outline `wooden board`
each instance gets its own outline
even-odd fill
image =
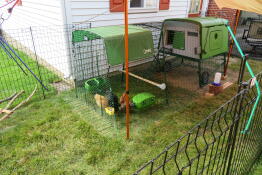
[[[11,114],[12,112],[13,111],[2,109],[0,107],[0,111],[7,114]]]

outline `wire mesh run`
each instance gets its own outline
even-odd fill
[[[124,63],[116,65],[110,65],[104,38],[100,37],[93,33],[87,35],[84,30],[76,30],[75,39],[72,44],[73,50],[73,55],[71,67],[72,67],[74,79],[76,87],[75,91],[77,97],[79,97],[103,116],[106,116],[108,119],[116,121],[116,114],[122,116],[125,111],[125,104],[124,99],[125,93],[124,72]],[[155,70],[153,65],[154,55],[150,57],[142,57],[134,61],[130,61],[130,71],[141,79],[130,76],[130,85],[131,83],[130,95],[131,99],[138,94],[143,93],[147,93],[147,99],[158,99],[153,101],[158,104],[166,103],[166,92],[157,87],[144,81],[142,80],[145,79],[159,83],[164,83],[164,75]],[[149,31],[152,38],[153,52],[157,52],[157,48],[160,34],[160,30],[158,27],[151,24],[138,24],[137,26],[143,30]],[[131,103],[132,108],[135,108],[135,104]],[[82,36],[80,35],[88,37],[82,37],[82,40],[77,40]],[[113,115],[113,117],[109,117],[108,115]]]
[[[25,97],[30,94],[34,89],[35,85],[39,85],[34,98],[44,98],[50,95],[60,93],[74,88],[74,82],[71,77],[70,58],[72,53],[71,48],[73,47],[69,44],[71,39],[71,33],[77,27],[70,25],[66,26],[52,26],[34,27],[18,29],[8,30],[3,29],[1,38],[6,42],[6,48],[9,47],[14,52],[8,52],[1,44],[0,52],[1,66],[0,73],[0,99],[3,99],[16,92],[25,91],[24,95]],[[39,79],[43,86],[36,80]],[[87,24],[82,27],[91,26]],[[24,96],[19,99],[21,101]]]
[[[215,74],[215,73],[219,72],[223,74],[224,70],[225,61],[225,57],[223,56],[218,56],[214,58],[206,60],[201,61],[203,62],[198,62],[191,59],[180,57],[178,57],[170,56],[166,58],[165,63],[165,69],[169,70],[166,72],[167,78],[168,85],[174,87],[178,87],[194,91],[198,90],[206,85],[213,82]],[[201,64],[201,68],[199,72],[199,67]]]
[[[90,24],[82,24],[80,25],[52,26],[34,27],[10,30],[3,30],[3,37],[16,53],[27,65],[48,90],[41,86],[28,70],[24,73],[10,56],[2,49],[1,52],[1,68],[0,72],[1,86],[0,99],[7,97],[16,92],[24,90],[26,96],[32,92],[36,84],[38,84],[38,89],[35,98],[44,98],[50,95],[60,93],[68,93],[75,96],[86,105],[92,106],[102,115],[107,114],[102,104],[98,105],[99,100],[95,93],[88,90],[88,86],[93,86],[94,81],[97,85],[96,88],[102,88],[98,93],[100,98],[104,98],[110,106],[109,111],[113,109],[117,111],[117,106],[121,107],[121,98],[124,94],[124,75],[118,70],[123,70],[123,64],[116,65],[112,66],[108,64],[107,52],[104,38],[93,35],[91,40],[81,33],[93,28]],[[209,82],[213,79],[213,74],[218,71],[222,73],[222,69],[224,62],[223,57],[218,57],[214,59],[201,62],[201,72],[198,72],[199,68],[199,64],[189,59],[181,57],[168,57],[165,62],[162,61],[164,57],[172,55],[163,55],[159,53],[159,45],[162,23],[156,23],[136,24],[135,26],[140,27],[145,30],[149,31],[152,39],[152,49],[147,49],[143,51],[146,53],[150,51],[154,53],[149,57],[130,62],[131,71],[138,76],[151,81],[160,85],[166,84],[167,87],[184,88],[193,91],[199,88],[198,82],[201,80]],[[131,78],[130,80],[133,88],[130,92],[131,98],[137,94],[146,92],[150,93],[156,97],[156,104],[167,103],[168,91],[163,91],[159,87]],[[110,102],[113,95],[115,101],[114,104]]]

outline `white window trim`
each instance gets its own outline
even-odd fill
[[[189,5],[188,9],[189,7],[188,13],[191,14],[199,14],[197,13],[201,12],[201,2],[202,4],[204,0],[199,0],[200,4],[199,5],[198,11],[196,12],[190,12],[191,8],[191,7],[193,0],[191,0],[189,4]],[[195,4],[194,3],[194,5],[195,5]]]
[[[129,1],[129,11],[128,9],[129,13],[133,14],[131,13],[145,13],[154,12],[158,12],[159,10],[159,0],[155,0],[158,1],[156,3],[156,7],[154,8],[130,8],[130,0]]]

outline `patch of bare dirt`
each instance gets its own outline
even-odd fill
[[[67,83],[63,81],[59,81],[61,82],[56,82],[52,83],[52,86],[56,89],[58,93],[60,93],[64,91],[67,91],[73,88],[72,85],[70,85]]]

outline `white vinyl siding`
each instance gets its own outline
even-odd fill
[[[124,17],[122,12],[110,12],[109,5],[109,0],[71,0],[69,6],[71,9],[71,14],[72,18],[70,19],[72,23],[77,23],[89,20],[91,21],[93,26],[99,26],[116,25],[123,24],[123,17]],[[187,17],[190,0],[170,0],[170,6],[169,10],[162,10],[157,12],[145,13],[129,13],[129,21],[132,25],[132,23],[142,23],[162,21],[168,18]]]
[[[3,23],[2,27],[3,31],[7,34],[5,38],[8,40],[9,44],[27,53],[31,53],[30,57],[34,58],[34,52],[36,52],[37,56],[41,63],[57,72],[62,76],[67,77],[70,75],[70,70],[68,61],[69,57],[67,44],[67,40],[64,29],[64,25],[65,21],[63,12],[64,8],[63,4],[61,0],[22,0],[22,6],[16,6],[13,10],[11,17]],[[32,39],[31,32],[33,34],[34,44]]]
[[[24,28],[30,26],[45,26],[58,25],[62,25],[63,23],[61,7],[61,0],[46,0],[42,1],[36,0],[23,0],[22,2],[22,6],[17,6],[15,7],[11,16],[8,20],[4,22],[3,26],[5,29],[9,29]]]

